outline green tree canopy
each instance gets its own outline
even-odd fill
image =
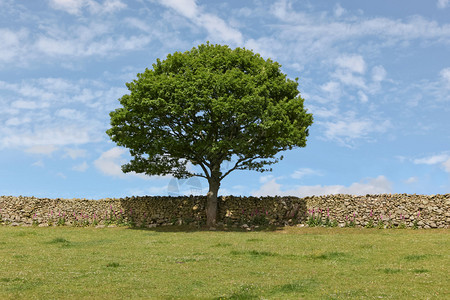
[[[308,128],[313,122],[312,115],[304,109],[303,102],[298,90],[298,82],[287,78],[281,71],[278,63],[242,48],[231,49],[227,46],[206,44],[198,46],[187,52],[170,54],[162,61],[158,59],[151,69],[147,69],[132,82],[127,84],[130,93],[119,99],[121,107],[110,113],[111,119],[111,128],[106,132],[117,145],[129,148],[133,160],[121,167],[124,172],[134,172],[150,175],[162,175],[171,174],[179,179],[194,176],[206,178],[209,184],[209,191],[207,195],[207,225],[214,226],[216,221],[217,207],[217,195],[221,180],[234,170],[255,170],[261,172],[271,170],[267,166],[277,162],[283,157],[276,157],[277,153],[297,147],[305,147]],[[188,162],[200,167],[202,172],[190,172],[186,167]],[[221,170],[222,162],[232,161],[231,168]]]

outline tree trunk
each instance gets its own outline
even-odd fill
[[[219,178],[210,178],[209,181],[209,192],[207,193],[206,214],[207,218],[207,222],[206,224],[208,228],[215,227],[216,225],[217,216],[218,204],[218,191],[220,186],[220,182]]]

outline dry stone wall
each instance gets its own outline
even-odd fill
[[[120,199],[105,199],[97,200],[75,199],[49,199],[45,198],[0,196],[0,223],[16,225],[36,225],[40,226],[53,225],[70,225],[74,226],[124,224],[142,227],[153,227],[163,225],[190,224],[199,226],[206,223],[205,206],[206,196],[172,197],[132,197]],[[218,216],[219,222],[226,226],[240,225],[245,223],[259,225],[266,225],[270,224],[279,226],[297,223],[305,218],[306,205],[304,201],[298,198],[292,197],[275,198],[271,197],[260,198],[250,197],[229,197],[222,197],[219,205]]]
[[[332,220],[334,220],[341,226],[352,224],[356,226],[375,227],[380,224],[383,227],[396,227],[400,226],[405,227],[432,228],[449,228],[450,224],[450,194],[440,195],[420,195],[398,194],[384,194],[380,195],[353,196],[349,195],[335,195],[306,197],[308,218],[313,217],[318,217],[324,220],[328,217]]]
[[[280,226],[301,224],[308,225],[325,224],[339,226],[391,227],[450,228],[450,194],[429,196],[418,195],[394,194],[392,195],[370,195],[362,196],[340,195],[316,196],[303,198],[291,197],[240,197],[228,196],[220,198],[218,216],[219,225],[235,227],[245,225],[251,226],[272,225]],[[200,226],[206,224],[205,206],[206,196],[156,197],[130,197],[118,199],[87,200],[83,199],[54,199],[27,197],[0,196],[0,224],[12,225],[39,226],[60,225],[83,226],[92,225],[101,226],[126,224],[141,227],[148,227],[189,224],[195,226]]]

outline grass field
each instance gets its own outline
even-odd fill
[[[140,230],[124,228],[75,228],[69,227],[33,228],[0,226],[0,299],[245,299],[450,299],[450,238],[448,230],[388,230],[341,228],[288,228],[272,231],[248,232],[199,231],[182,231],[178,228],[167,227],[153,230]]]

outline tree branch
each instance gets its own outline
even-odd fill
[[[198,174],[194,173],[193,175],[192,173],[192,176],[205,178],[206,179],[208,179],[208,177],[204,175],[200,174]]]
[[[229,169],[226,173],[223,173],[225,174],[221,176],[220,180],[222,180],[224,178],[233,171],[237,169],[239,166],[240,168],[239,163],[240,163],[246,160],[248,158],[242,158],[244,159],[239,159],[236,163],[233,168]]]
[[[250,162],[256,159],[262,159],[265,157],[259,156],[255,156],[257,157],[245,158],[239,159],[236,163],[233,168],[229,169],[224,175],[220,177],[220,181],[221,180],[231,173],[233,171],[237,169],[238,169],[243,166],[243,164]]]
[[[199,162],[199,164],[203,170],[205,174],[205,176],[201,176],[199,177],[203,177],[209,180],[211,176],[208,172],[207,168],[206,167],[203,162]]]

